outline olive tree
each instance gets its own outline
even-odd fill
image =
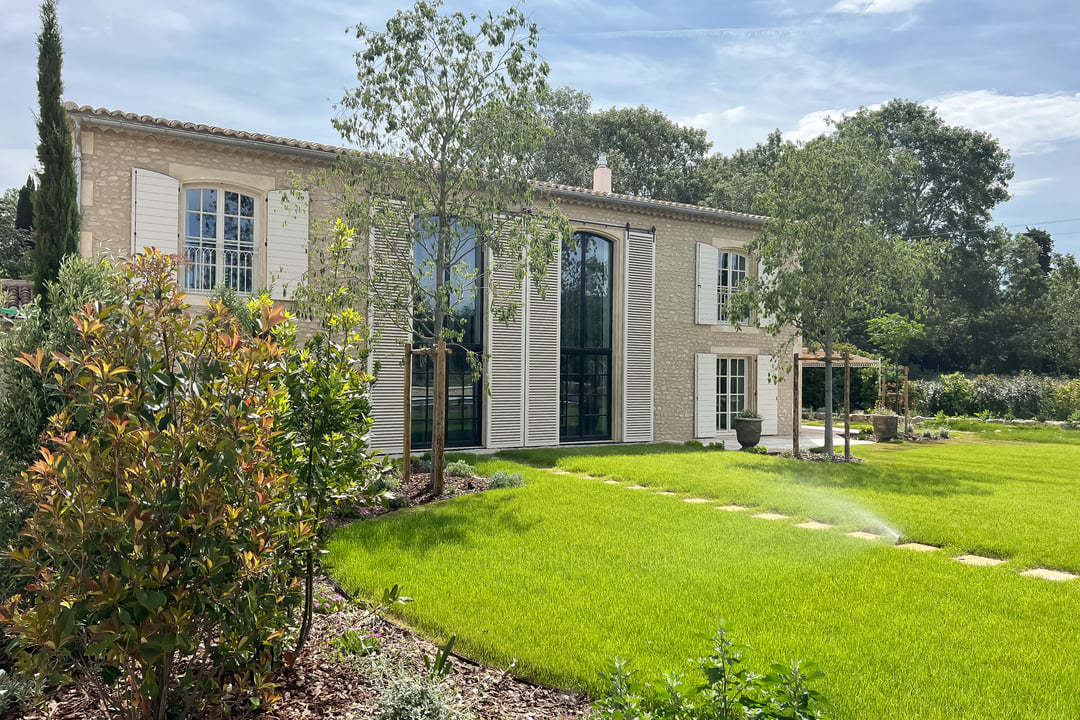
[[[550,204],[539,206],[526,172],[528,160],[548,134],[539,105],[547,93],[548,66],[537,53],[538,28],[515,6],[498,15],[442,14],[439,2],[418,1],[412,9],[398,11],[380,32],[359,24],[354,33],[362,48],[355,53],[358,84],[341,98],[333,124],[345,140],[368,153],[344,155],[334,171],[340,214],[357,230],[369,229],[374,238],[362,274],[366,282],[365,300],[378,328],[391,324],[427,347],[444,369],[446,360],[439,344],[459,342],[473,314],[484,311],[475,300],[480,291],[503,321],[517,312],[510,293],[530,274],[538,289],[558,250],[560,238],[570,239],[569,224]],[[436,382],[432,475],[435,492],[442,492],[446,389]],[[500,268],[513,270],[514,283],[493,281]],[[477,254],[489,251],[491,262],[476,262]]]

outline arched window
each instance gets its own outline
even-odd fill
[[[255,267],[255,198],[243,193],[215,187],[190,188],[185,191],[184,228],[184,256],[188,263],[184,275],[184,289],[207,293],[221,284],[245,294],[254,291]]]
[[[574,242],[563,247],[562,255],[560,393],[560,438],[564,441],[611,439],[612,362],[613,248],[611,241],[592,233],[579,232],[574,234]]]

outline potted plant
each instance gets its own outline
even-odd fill
[[[872,411],[871,418],[874,434],[877,442],[883,442],[897,438],[898,432],[898,422],[899,418],[895,412],[891,409],[878,406]]]
[[[743,449],[756,446],[760,441],[762,425],[762,417],[752,410],[744,409],[735,415],[734,420],[734,425],[738,441]]]

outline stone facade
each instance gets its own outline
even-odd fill
[[[787,356],[792,351],[761,330],[749,326],[737,331],[728,324],[702,325],[696,323],[696,244],[705,243],[720,249],[740,250],[756,235],[761,219],[731,214],[702,212],[698,208],[537,184],[543,199],[556,203],[576,227],[612,239],[614,251],[614,315],[613,439],[621,438],[620,418],[621,358],[621,307],[625,293],[622,271],[628,227],[655,230],[654,389],[654,439],[682,442],[695,436],[695,354],[702,353],[753,358],[762,355]],[[293,175],[305,176],[332,163],[334,148],[247,134],[119,114],[71,108],[79,121],[77,148],[81,163],[82,251],[85,256],[128,255],[132,246],[132,168],[141,168],[177,178],[180,186],[219,183],[265,197],[268,191],[290,188]],[[792,381],[789,372],[778,386],[778,433],[789,434],[792,420]],[[316,191],[309,206],[312,225],[330,217],[333,208],[328,193]],[[747,378],[748,401],[752,408],[755,379]],[[753,374],[774,372],[774,368],[753,367]],[[256,225],[266,227],[265,207]]]

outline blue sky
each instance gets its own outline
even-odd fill
[[[808,138],[824,129],[824,118],[901,96],[934,105],[948,122],[988,131],[1011,151],[1016,168],[1011,200],[998,208],[994,219],[1016,231],[1035,223],[1052,232],[1059,250],[1080,253],[1080,3],[1069,0],[723,0],[663,3],[604,0],[527,0],[523,8],[542,27],[541,50],[552,66],[551,82],[590,92],[596,107],[644,105],[662,110],[677,121],[706,129],[715,150],[727,153],[762,140],[775,127],[794,138]],[[184,0],[59,0],[65,47],[65,98],[83,104],[329,143],[339,143],[329,123],[330,107],[353,78],[355,41],[344,29],[360,21],[379,28],[398,6],[381,0]],[[0,98],[0,189],[21,185],[34,163],[37,0],[0,0]],[[446,7],[470,11],[501,10],[505,5],[454,0]]]

